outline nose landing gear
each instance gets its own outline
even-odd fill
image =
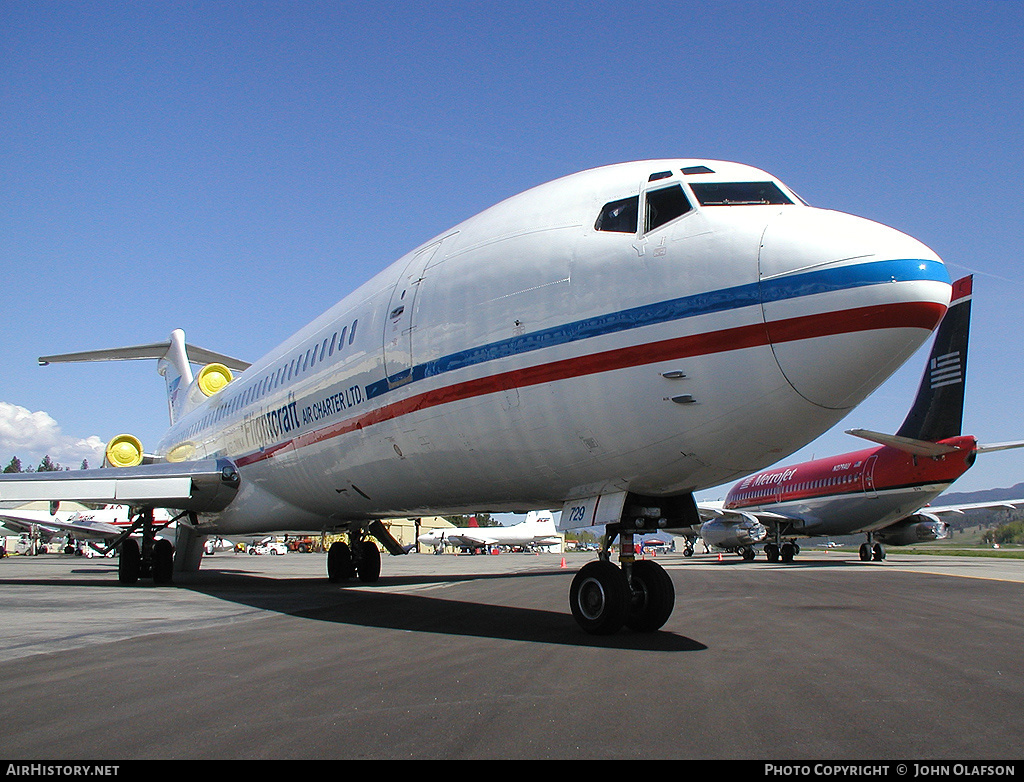
[[[570,588],[569,602],[573,616],[584,631],[596,635],[616,634],[624,625],[637,632],[654,632],[662,627],[668,619],[674,607],[675,595],[671,579],[661,566],[650,560],[636,560],[633,532],[623,530],[619,524],[607,526],[606,541],[596,562],[590,562],[577,573]],[[611,562],[611,547],[616,535],[619,539],[621,568]]]

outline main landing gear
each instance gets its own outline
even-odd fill
[[[363,583],[373,583],[379,580],[381,569],[381,549],[367,535],[371,536],[391,555],[406,555],[412,547],[402,545],[379,519],[372,521],[352,524],[347,531],[348,541],[336,541],[328,548],[327,563],[328,579],[332,584],[356,578]]]
[[[112,547],[119,545],[118,579],[121,584],[134,585],[142,578],[152,578],[155,585],[165,585],[173,582],[174,545],[167,539],[156,539],[156,534],[172,522],[157,527],[154,523],[152,509],[143,509],[132,525]],[[131,535],[141,530],[142,539],[141,544]]]
[[[381,570],[381,554],[376,544],[371,540],[365,539],[357,532],[349,534],[350,543],[339,541],[332,544],[328,550],[327,561],[328,579],[332,584],[356,578],[363,583],[372,583],[378,581]]]
[[[766,557],[769,562],[792,562],[795,557],[800,551],[799,545],[794,541],[787,541],[780,543],[767,543],[764,548]]]
[[[885,558],[885,550],[881,543],[873,542],[871,533],[866,533],[866,542],[862,544],[859,549],[859,554],[860,560],[865,562],[872,561],[883,561]]]
[[[570,588],[569,602],[573,616],[582,629],[593,635],[605,635],[617,633],[624,625],[638,632],[652,632],[661,628],[668,619],[674,607],[675,595],[671,579],[661,566],[650,560],[635,560],[633,533],[616,524],[607,526],[606,542],[599,555],[599,560],[585,565],[574,578]],[[620,540],[620,568],[610,561],[612,543],[617,534]]]

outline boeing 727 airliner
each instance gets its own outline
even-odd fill
[[[611,563],[610,545],[578,573],[569,592],[571,612],[585,631],[656,630],[667,620],[675,600],[672,582],[661,568],[632,561],[633,533],[691,526],[699,520],[692,492],[762,469],[826,431],[911,356],[942,318],[950,298],[950,279],[939,257],[915,239],[869,220],[809,206],[776,178],[756,168],[730,162],[680,159],[615,164],[564,177],[508,199],[417,247],[252,365],[187,345],[179,330],[164,344],[43,357],[41,362],[155,357],[167,385],[171,427],[149,454],[131,436],[112,439],[106,469],[0,479],[0,498],[123,502],[137,507],[142,551],[126,538],[121,551],[121,579],[132,583],[168,554],[149,545],[152,507],[178,510],[176,569],[197,568],[204,536],[343,529],[350,539],[328,553],[328,578],[376,580],[381,563],[374,536],[392,553],[402,553],[379,520],[399,516],[562,508],[562,527],[607,524],[609,541],[619,538],[621,568]],[[210,362],[193,378],[191,362]]]
[[[971,467],[980,453],[1024,446],[1024,441],[980,446],[974,437],[961,435],[973,278],[966,277],[953,284],[953,300],[938,330],[914,405],[895,436],[859,429],[847,431],[882,446],[760,472],[734,485],[723,504],[702,504],[702,516],[708,519],[698,530],[705,543],[741,554],[746,559],[754,559],[754,544],[766,541],[764,548],[768,561],[791,561],[798,550],[797,537],[847,535],[864,531],[869,539],[860,547],[860,558],[865,561],[885,559],[882,543],[904,544],[938,539],[948,534],[941,515],[963,513],[966,506],[924,507]],[[1020,502],[972,503],[970,509],[1016,505]]]

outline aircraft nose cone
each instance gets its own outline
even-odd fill
[[[811,403],[831,409],[847,409],[859,403],[917,350],[941,319],[950,300],[950,278],[940,258],[922,243],[890,227],[849,215],[817,209],[786,209],[765,228],[759,254],[759,273],[763,314],[777,364],[791,386]]]

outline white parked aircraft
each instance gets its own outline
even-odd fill
[[[557,532],[552,514],[547,511],[528,513],[525,520],[516,524],[507,526],[443,528],[437,528],[421,535],[417,539],[420,543],[439,549],[447,545],[459,548],[473,550],[497,546],[540,547],[560,544],[561,539]]]
[[[136,522],[149,540],[149,508],[180,510],[175,567],[197,568],[205,535],[247,536],[264,532],[348,530],[350,543],[334,545],[328,555],[328,577],[375,580],[380,570],[379,550],[365,535],[374,535],[393,553],[402,552],[379,519],[562,507],[562,528],[607,524],[610,542],[619,536],[621,569],[612,564],[608,547],[576,576],[569,594],[573,615],[588,633],[658,629],[675,604],[672,582],[662,569],[633,561],[633,533],[696,524],[695,492],[764,468],[826,431],[901,365],[927,338],[949,305],[950,279],[940,259],[917,240],[865,219],[809,206],[772,175],[743,164],[702,160],[661,160],[618,164],[567,176],[508,199],[416,248],[252,365],[187,345],[180,330],[166,343],[42,358],[41,362],[156,357],[168,391],[171,427],[150,456],[132,437],[115,437],[107,451],[114,468],[0,478],[0,500],[71,499],[130,503],[141,511]],[[138,578],[139,554],[127,540],[121,552],[121,579]],[[190,361],[213,361],[193,378]]]
[[[111,542],[119,539],[131,525],[132,510],[126,505],[107,505],[103,508],[91,510],[60,511],[57,507],[52,511],[25,509],[0,509],[0,524],[17,533],[30,532],[32,527],[41,527],[51,533],[69,534],[77,538],[98,541]],[[154,515],[154,521],[161,523],[170,521],[170,516],[164,511],[157,511]]]
[[[125,505],[107,505],[100,509],[64,511],[59,510],[59,503],[55,502],[52,511],[25,509],[0,509],[0,525],[18,534],[28,534],[34,537],[39,531],[51,535],[65,535],[80,541],[85,541],[101,554],[107,554],[135,531],[132,525],[132,509]],[[168,540],[165,545],[173,545],[170,541],[174,525],[170,514],[164,509],[155,509],[153,513],[153,523],[154,543],[157,535]],[[170,526],[170,532],[163,533]]]

